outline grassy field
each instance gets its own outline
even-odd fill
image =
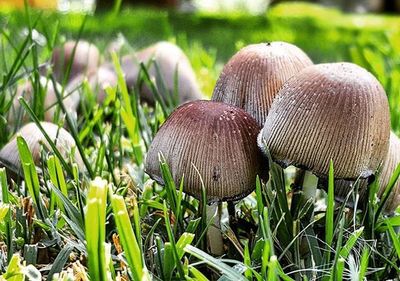
[[[144,173],[144,161],[150,141],[173,108],[159,103],[154,108],[141,104],[137,92],[128,94],[121,75],[118,87],[110,90],[103,104],[97,105],[92,94],[84,84],[81,91],[80,114],[76,120],[67,114],[65,121],[76,142],[84,163],[81,168],[56,153],[44,160],[40,169],[35,169],[31,155],[22,138],[18,141],[25,182],[8,182],[6,170],[0,168],[0,280],[65,280],[333,280],[385,280],[398,277],[400,272],[400,241],[396,229],[400,224],[400,216],[385,217],[382,213],[383,203],[376,198],[377,184],[370,185],[367,205],[362,212],[353,212],[342,204],[334,204],[332,180],[317,204],[302,201],[290,189],[291,178],[289,173],[272,163],[268,184],[258,181],[255,192],[235,205],[235,216],[222,219],[226,254],[218,259],[207,254],[205,235],[210,222],[206,220],[204,204],[182,192],[170,178],[169,170],[165,163],[161,163],[166,185],[163,189]],[[103,50],[103,59],[112,60],[105,50],[109,42],[122,36],[126,41],[121,53],[136,50],[156,41],[165,40],[176,42],[187,54],[194,68],[203,92],[209,97],[223,65],[238,49],[250,43],[278,40],[294,43],[304,50],[315,62],[352,61],[370,70],[382,83],[388,95],[392,118],[392,129],[400,134],[400,17],[345,15],[337,11],[304,4],[274,6],[265,16],[193,14],[139,10],[124,10],[119,13],[85,17],[81,15],[67,15],[33,11],[18,11],[1,14],[0,57],[0,148],[9,141],[16,129],[7,125],[8,113],[19,78],[29,77],[39,89],[39,65],[48,60],[54,47],[71,38],[86,38]],[[24,107],[32,121],[43,119],[44,100],[39,97]],[[329,179],[333,180],[334,165]]]

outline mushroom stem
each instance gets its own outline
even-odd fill
[[[209,250],[211,254],[220,256],[224,253],[223,244],[223,239],[221,229],[221,225],[222,203],[211,205],[206,205],[206,218],[207,224],[211,219],[213,220],[209,227],[207,231],[207,242]]]
[[[304,175],[303,184],[303,195],[306,200],[308,200],[311,198],[315,198],[318,181],[318,179],[314,174],[309,171],[305,171]]]

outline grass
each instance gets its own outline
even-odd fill
[[[151,181],[142,169],[149,142],[173,108],[160,98],[154,108],[141,103],[137,91],[129,94],[120,72],[118,86],[107,90],[108,95],[103,104],[96,105],[94,95],[84,84],[81,89],[80,117],[76,120],[67,114],[66,120],[59,118],[54,121],[61,125],[67,122],[86,166],[81,169],[64,159],[51,141],[51,157],[45,157],[39,170],[35,169],[30,151],[22,138],[18,138],[18,148],[23,164],[24,182],[8,182],[5,169],[0,169],[0,271],[4,280],[42,280],[185,280],[364,280],[383,280],[399,277],[400,251],[399,235],[395,230],[400,224],[400,216],[385,217],[382,213],[382,203],[376,198],[377,184],[372,184],[369,189],[368,203],[363,211],[353,213],[342,204],[334,203],[334,163],[331,163],[328,192],[322,194],[318,205],[305,202],[299,193],[291,189],[289,173],[272,163],[270,169],[270,180],[266,183],[257,180],[255,192],[234,206],[236,215],[229,223],[223,219],[226,255],[214,258],[207,253],[205,238],[209,223],[205,219],[202,202],[184,194],[181,185],[176,187],[166,163],[161,163],[165,184],[164,188]],[[188,54],[206,94],[210,95],[223,61],[245,44],[262,40],[285,40],[299,44],[318,62],[337,59],[351,60],[371,70],[384,85],[390,101],[393,129],[400,133],[400,79],[400,56],[397,19],[388,17],[355,17],[311,6],[302,12],[287,14],[281,5],[268,12],[267,17],[200,15],[183,15],[165,12],[121,11],[121,22],[107,15],[84,19],[79,15],[42,14],[28,10],[5,16],[1,21],[4,27],[0,36],[0,106],[2,133],[0,139],[0,148],[10,139],[16,128],[9,128],[6,121],[19,79],[28,76],[40,93],[38,66],[45,61],[56,44],[72,35],[92,38],[103,48],[119,29],[133,44],[125,44],[125,50],[135,49],[159,38],[175,40]],[[43,117],[43,98],[28,102],[20,101],[31,120],[36,122]],[[387,188],[389,193],[400,172],[398,168]],[[142,66],[144,83],[152,83],[146,76],[146,67]],[[332,21],[329,26],[322,21],[328,14]],[[298,34],[293,27],[304,27],[304,34]],[[118,54],[111,57],[118,69]],[[305,6],[287,6],[286,9],[297,9]],[[155,93],[159,90],[157,85],[150,85]],[[100,38],[100,27],[105,29],[105,34]],[[321,38],[316,46],[311,38]],[[66,108],[60,105],[59,111],[66,113]],[[369,24],[378,21],[380,27]],[[24,28],[29,36],[21,35]],[[143,29],[148,33],[142,38]]]

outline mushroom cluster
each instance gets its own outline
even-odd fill
[[[169,166],[177,187],[182,179],[185,192],[200,199],[201,179],[206,190],[208,203],[225,200],[238,199],[250,193],[254,188],[255,175],[268,175],[268,164],[253,147],[256,133],[258,148],[283,167],[293,165],[305,174],[302,184],[306,198],[314,199],[318,180],[322,183],[328,176],[330,160],[334,163],[336,181],[354,181],[360,178],[372,178],[383,163],[381,182],[384,186],[395,166],[400,162],[396,139],[392,134],[389,147],[390,125],[389,107],[385,91],[379,82],[371,73],[353,63],[327,63],[314,65],[304,52],[295,46],[284,42],[273,42],[247,46],[234,55],[224,67],[215,87],[211,102],[201,101],[185,104],[172,113],[155,137],[148,152],[146,163],[146,172],[159,183],[164,184],[158,163],[162,157]],[[397,204],[400,190],[396,187],[387,206],[387,210],[392,210]],[[351,186],[336,189],[336,198],[344,197],[352,190]]]
[[[43,101],[44,109],[44,120],[50,122],[58,121],[56,114],[58,106],[56,91],[60,94],[66,110],[72,117],[76,117],[81,97],[81,87],[86,80],[91,90],[95,95],[97,103],[102,103],[106,96],[105,87],[116,87],[118,83],[117,73],[112,62],[102,62],[100,51],[94,44],[84,40],[76,41],[71,40],[66,42],[61,46],[55,48],[49,62],[55,80],[54,84],[45,67],[40,68],[41,75],[39,81],[39,90],[35,80],[29,77],[20,82],[16,90],[12,95],[13,100],[8,115],[9,127],[15,129],[28,122],[28,117],[17,98],[22,97],[29,102],[40,97]],[[174,44],[162,41],[131,54],[126,55],[121,58],[121,66],[125,82],[129,90],[138,89],[142,100],[151,105],[155,104],[155,96],[151,89],[139,78],[142,63],[146,66],[151,81],[155,83],[161,97],[166,101],[176,98],[176,104],[181,104],[185,102],[199,99],[203,97],[190,62],[182,50]],[[42,96],[37,94],[37,90],[44,91]]]

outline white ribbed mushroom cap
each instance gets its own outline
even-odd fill
[[[259,144],[263,149],[265,142],[274,160],[284,166],[292,165],[309,170],[318,176],[327,176],[329,169],[329,163],[332,158],[335,169],[335,178],[355,179],[360,176],[365,178],[372,175],[384,159],[388,150],[390,129],[390,121],[388,101],[384,90],[381,85],[373,75],[357,65],[349,63],[334,63],[332,64],[321,64],[308,67],[287,81],[276,97],[259,138]]]
[[[299,48],[291,44],[283,42],[266,43],[254,44],[246,46],[233,56],[224,67],[217,82],[213,93],[212,100],[228,103],[242,108],[257,120],[262,127],[274,98],[284,83],[291,77],[306,67],[313,64],[309,57]]]

